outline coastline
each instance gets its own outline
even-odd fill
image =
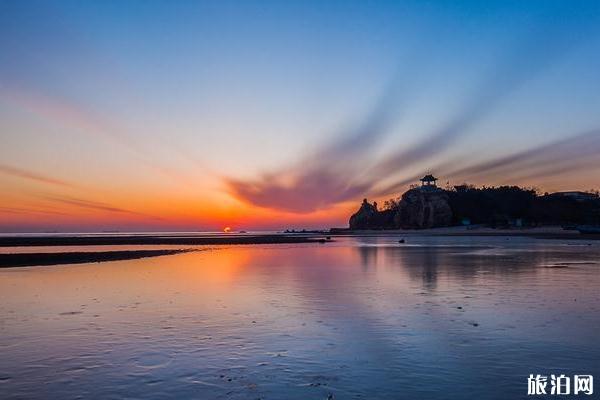
[[[204,235],[170,236],[162,234],[126,235],[106,235],[96,236],[90,234],[79,236],[68,235],[64,236],[8,236],[0,237],[0,248],[13,247],[66,247],[89,246],[130,246],[134,245],[153,246],[171,245],[194,246],[227,245],[293,244],[306,243],[324,243],[332,240],[323,236],[307,235],[271,234],[233,235],[225,234],[217,236],[208,236]],[[171,255],[186,252],[202,250],[195,248],[183,249],[147,249],[127,250],[38,252],[34,249],[30,252],[0,253],[0,268],[4,268],[76,264],[126,260]]]
[[[290,244],[299,243],[325,243],[333,241],[337,237],[361,237],[398,236],[400,241],[405,237],[425,236],[442,237],[524,237],[536,239],[565,240],[580,240],[593,241],[600,240],[600,235],[581,234],[577,231],[567,230],[554,226],[531,228],[496,229],[487,227],[451,227],[408,230],[363,230],[335,229],[317,236],[316,232],[308,234],[271,233],[267,234],[202,236],[170,236],[162,234],[126,235],[108,235],[94,236],[93,234],[80,236],[10,236],[0,237],[0,247],[60,247],[83,246],[172,245],[192,246],[229,245]],[[0,268],[5,268],[105,262],[163,256],[201,250],[196,248],[182,248],[178,249],[160,249],[93,251],[62,251],[54,253],[46,252],[21,252],[0,254]]]
[[[549,226],[533,228],[516,228],[508,229],[504,228],[472,227],[457,226],[453,227],[432,228],[424,229],[404,229],[382,230],[347,230],[337,229],[332,232],[330,236],[370,236],[393,235],[422,236],[428,236],[451,237],[455,236],[490,237],[526,237],[539,239],[590,240],[600,240],[600,235],[588,234],[582,234],[574,230],[565,230],[557,226]]]
[[[86,252],[37,253],[20,253],[0,254],[0,268],[28,267],[35,266],[45,266],[69,264],[96,263],[102,262],[128,260],[171,255],[199,250],[195,249],[171,249],[169,250],[136,250],[114,251]]]
[[[45,246],[76,246],[99,245],[230,245],[253,244],[279,244],[302,243],[316,243],[325,241],[324,236],[306,235],[274,234],[237,236],[225,234],[218,236],[167,236],[159,234],[155,235],[131,235],[73,236],[10,236],[0,237],[0,247]]]

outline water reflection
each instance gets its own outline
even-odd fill
[[[330,393],[339,398],[521,398],[525,392],[528,373],[600,373],[596,360],[600,355],[594,326],[600,326],[598,246],[497,238],[482,239],[410,237],[402,246],[395,237],[340,240],[327,245],[235,246],[173,256],[98,264],[0,270],[0,398],[72,398],[78,396],[104,398],[282,398],[291,399],[326,398]]]

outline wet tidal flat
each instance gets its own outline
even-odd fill
[[[273,244],[224,247],[160,257],[86,264],[1,269],[0,278],[0,398],[44,399],[48,398],[231,399],[473,399],[501,399],[526,398],[528,374],[590,374],[600,378],[600,340],[600,242],[544,240],[510,237],[406,237],[406,243],[399,245],[397,236],[362,238],[339,238],[333,243]]]

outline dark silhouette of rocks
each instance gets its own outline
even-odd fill
[[[370,204],[365,197],[358,211],[351,216],[349,221],[350,229],[365,229],[376,228],[375,220],[377,215],[378,211],[375,204]]]
[[[349,223],[351,230],[378,229],[418,229],[448,226],[452,223],[452,211],[449,205],[449,198],[445,191],[438,188],[421,187],[410,190],[403,194],[402,199],[392,201],[393,206],[388,206],[383,210],[378,210],[376,203],[371,204],[365,199],[356,213],[351,216]]]
[[[365,229],[392,229],[395,227],[394,222],[395,211],[391,210],[385,210],[379,211],[377,207],[377,203],[370,204],[365,197],[358,211],[351,216],[349,221],[350,229],[356,230]]]
[[[446,191],[440,189],[428,190],[423,187],[412,189],[404,193],[398,205],[398,209],[394,217],[394,226],[406,229],[419,229],[449,226],[452,222],[452,211],[449,204],[449,197]]]
[[[372,204],[367,201],[367,199],[363,199],[363,201],[358,211],[353,214],[350,218],[350,228],[355,229],[360,229],[360,227],[371,226],[375,221],[375,217],[377,214],[377,204]]]
[[[386,201],[383,210],[378,210],[376,203],[370,204],[365,198],[360,208],[350,219],[350,230],[377,229],[420,229],[458,225],[485,225],[493,227],[512,227],[551,225],[562,225],[567,228],[582,225],[600,226],[600,198],[597,193],[577,192],[566,192],[538,194],[535,190],[513,186],[487,187],[478,188],[465,184],[451,188],[442,189],[436,186],[437,178],[427,174],[422,180],[422,186],[410,189],[399,198]]]
[[[110,261],[130,260],[135,259],[162,256],[194,251],[198,251],[195,249],[167,249],[165,250],[136,250],[114,251],[86,252],[46,253],[20,253],[0,254],[0,268],[5,268],[35,266],[41,266],[69,264],[96,263]]]

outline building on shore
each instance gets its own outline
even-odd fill
[[[561,192],[557,192],[549,194],[548,197],[559,198],[567,198],[572,199],[576,201],[582,202],[597,199],[598,195],[594,193],[585,192],[579,191],[565,191]]]

